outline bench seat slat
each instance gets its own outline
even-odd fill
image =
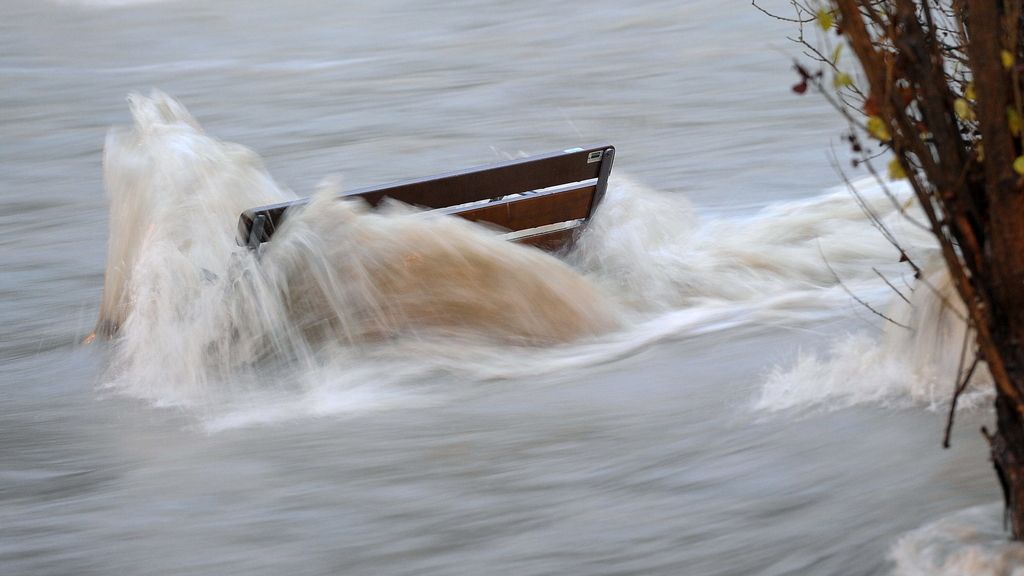
[[[458,216],[473,221],[481,221],[490,223],[512,231],[522,230],[566,221],[586,218],[590,212],[596,186],[591,184],[562,190],[515,197],[468,208],[442,209],[444,213]]]
[[[512,242],[535,247],[548,251],[558,251],[571,243],[580,229],[581,222],[577,221],[562,227],[555,227],[551,229],[541,228],[535,232],[515,233],[507,234],[506,238]]]

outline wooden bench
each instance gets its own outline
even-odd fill
[[[607,144],[585,148],[576,148],[414,180],[357,190],[343,194],[342,198],[360,197],[374,207],[387,197],[409,204],[476,221],[487,222],[508,230],[505,239],[553,251],[568,246],[594,211],[604,195],[614,156],[614,147]],[[308,198],[294,201],[252,208],[242,213],[238,224],[239,242],[253,249],[268,241],[287,216],[288,209],[308,203]]]

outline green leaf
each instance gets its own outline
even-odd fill
[[[853,81],[851,76],[849,74],[840,72],[836,74],[833,79],[833,84],[834,88],[838,89],[851,86],[853,85]]]
[[[1017,157],[1013,163],[1013,167],[1014,171],[1020,175],[1024,175],[1024,155]]]
[[[1013,54],[1006,50],[1001,50],[1001,58],[1002,64],[1005,69],[1011,69],[1015,63],[1015,59]]]
[[[1017,110],[1011,107],[1007,107],[1007,121],[1009,129],[1014,137],[1020,136],[1021,131],[1021,118]]]

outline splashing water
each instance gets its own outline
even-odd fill
[[[863,209],[844,187],[810,200],[776,203],[749,217],[701,221],[687,202],[620,178],[583,236],[576,262],[639,306],[660,310],[689,306],[710,300],[753,303],[786,295],[805,296],[838,286],[840,280],[852,288],[861,289],[881,284],[872,267],[896,273],[898,253],[868,222]],[[930,243],[927,235],[907,225],[896,206],[881,187],[862,181],[858,189],[868,208],[885,219],[887,224],[903,233],[910,250],[921,250]]]
[[[722,2],[561,4],[553,3],[438,3],[410,18],[408,1],[348,5],[342,22],[334,3],[150,2],[146,0],[17,0],[6,5],[4,162],[7,237],[4,417],[0,554],[4,574],[153,572],[188,573],[486,572],[490,571],[686,573],[886,574],[885,553],[900,534],[936,515],[998,497],[978,427],[990,419],[982,411],[958,416],[952,451],[938,449],[944,415],[864,406],[834,414],[749,413],[768,362],[784,363],[797,340],[824,365],[837,332],[860,329],[865,350],[884,353],[884,323],[856,302],[835,281],[896,319],[899,300],[870,269],[877,266],[911,301],[928,300],[861,212],[823,160],[821,144],[844,127],[820,100],[794,105],[778,50],[792,26],[765,18],[747,4]],[[234,162],[214,159],[232,139],[264,155],[277,185],[250,156],[270,185],[251,204],[309,195],[330,166],[353,166],[345,182],[371,183],[395,168],[386,155],[405,150],[409,178],[460,167],[460,150],[483,159],[494,146],[541,153],[568,134],[603,135],[620,149],[607,197],[566,270],[600,293],[618,327],[560,345],[501,344],[483,326],[410,326],[388,334],[365,324],[367,339],[326,341],[285,303],[290,262],[250,262],[234,242],[235,223],[248,198],[217,217],[173,220],[179,231],[157,229],[173,214],[174,180],[205,165],[208,172],[185,188],[221,201],[253,190],[203,184],[231,172]],[[136,238],[111,244],[126,253],[124,292],[153,295],[146,317],[126,308],[114,338],[80,350],[67,349],[94,324],[106,221],[96,211],[97,124],[116,123],[117,95],[137,86],[174,88],[207,132],[161,123],[212,142],[199,156],[200,138],[145,138],[107,166],[107,182],[136,173],[143,187],[162,178],[168,192],[142,193]],[[913,357],[893,358],[893,380],[838,378],[834,393],[812,402],[816,410],[847,405],[841,390],[858,383],[883,404],[912,400]],[[876,185],[855,182],[883,218],[900,218]],[[293,265],[305,283],[323,261],[300,246]],[[1004,547],[995,506],[980,531]],[[161,177],[127,161],[133,155],[174,169]],[[807,406],[820,379],[793,393]],[[95,378],[114,396],[96,403]],[[224,239],[225,249],[202,252],[211,237]],[[334,317],[323,333],[336,334],[346,326]],[[163,239],[182,255],[162,258]],[[947,395],[953,382],[939,380],[935,392]],[[958,342],[941,359],[956,362]]]
[[[360,202],[337,200],[338,186],[327,180],[306,206],[293,214],[258,253],[236,245],[235,222],[245,208],[295,198],[273,181],[254,151],[209,137],[178,101],[156,92],[130,98],[134,127],[110,132],[105,148],[104,170],[111,206],[110,244],[98,332],[115,337],[107,384],[118,391],[161,405],[186,406],[209,433],[294,419],[436,404],[452,396],[444,383],[504,379],[528,382],[611,362],[665,339],[702,335],[745,326],[813,324],[852,312],[880,324],[851,294],[890,317],[878,335],[856,334],[834,341],[826,354],[803,354],[792,367],[775,369],[762,388],[755,409],[771,411],[812,406],[841,407],[862,402],[935,404],[947,397],[965,336],[964,311],[927,233],[909,224],[904,210],[910,191],[890,186],[894,196],[873,182],[857,181],[858,201],[844,189],[806,200],[776,203],[750,215],[729,218],[701,216],[683,196],[664,194],[616,174],[603,204],[565,261],[501,240],[495,232],[469,222],[392,203],[372,211]],[[1002,573],[1024,562],[1019,545],[1006,543],[995,506],[968,510],[907,534],[890,552],[896,575]],[[921,279],[913,280],[894,247],[868,224],[872,213],[923,268]],[[979,370],[965,406],[986,399],[985,370]]]
[[[233,223],[244,208],[292,197],[277,187],[251,150],[209,138],[181,105],[160,92],[148,98],[132,95],[133,130],[113,132],[107,141],[104,162],[112,209],[108,263],[98,332],[119,334],[114,373],[116,383],[142,396],[163,402],[190,403],[227,389],[256,385],[257,374],[289,364],[290,369],[317,364],[316,357],[334,357],[355,345],[444,334],[508,344],[549,344],[600,334],[617,325],[614,309],[589,283],[558,260],[539,251],[501,241],[496,234],[469,223],[396,206],[372,213],[356,202],[335,201],[335,188],[326,185],[305,209],[293,215],[260,255],[236,245]]]
[[[940,519],[908,533],[899,540],[890,552],[890,559],[895,565],[894,576],[950,576],[967,574],[981,576],[992,575],[1019,576],[1024,574],[1024,544],[1008,541],[1008,536],[1001,523],[1002,504],[993,504],[970,508]]]
[[[248,206],[295,197],[277,187],[266,172],[259,157],[249,149],[209,138],[179,102],[156,92],[152,98],[129,95],[129,104],[135,123],[132,130],[116,129],[108,135],[104,150],[104,177],[110,201],[111,221],[105,281],[97,331],[110,336],[128,319],[129,311],[141,312],[146,305],[159,306],[149,312],[159,314],[164,308],[153,293],[133,295],[131,290],[157,292],[161,268],[181,268],[173,272],[185,274],[180,283],[167,279],[171,284],[162,287],[172,298],[174,292],[199,286],[194,276],[212,277],[226,273],[229,254],[236,251],[234,239],[223,226]]]
[[[421,397],[402,386],[436,370],[468,373],[474,379],[518,377],[594,365],[626,355],[660,340],[745,325],[814,322],[852,308],[849,291],[877,304],[893,296],[877,273],[895,277],[904,272],[895,249],[868,224],[867,209],[898,234],[901,244],[922,262],[933,252],[928,235],[908,224],[900,206],[909,192],[897,189],[895,199],[877,184],[857,183],[862,205],[842,189],[808,200],[774,204],[748,217],[702,219],[685,198],[649,189],[628,178],[615,175],[604,202],[566,261],[500,240],[496,233],[471,223],[393,203],[372,211],[357,201],[337,201],[337,186],[328,180],[304,209],[296,211],[258,254],[236,245],[234,222],[243,209],[295,197],[275,184],[254,151],[209,137],[181,104],[162,93],[129,98],[135,126],[109,134],[103,165],[112,208],[109,253],[98,332],[117,335],[109,379],[111,386],[158,403],[203,407],[271,396],[275,407],[294,403],[299,414],[334,412],[353,406],[374,407]],[[928,275],[930,290],[912,290],[911,305],[889,311],[895,321],[915,326],[914,332],[890,327],[879,342],[860,335],[838,343],[829,361],[807,355],[790,371],[777,371],[765,386],[759,407],[776,409],[840,398],[846,401],[889,397],[888,381],[933,383],[950,368],[937,366],[962,339],[955,326],[952,292],[939,273]],[[257,411],[254,422],[287,417],[277,408]],[[884,382],[863,370],[888,371]],[[937,334],[935,342],[912,334]]]
[[[857,333],[836,339],[825,354],[802,353],[791,368],[775,368],[762,389],[756,408],[770,411],[819,406],[835,409],[862,403],[874,403],[902,405],[911,402],[924,403],[935,409],[949,401],[958,382],[965,376],[974,356],[971,336],[967,334],[966,311],[941,260],[932,254],[918,280],[909,286],[905,296],[896,300],[886,311],[887,320],[879,336]],[[965,409],[976,406],[991,397],[991,377],[982,361],[972,376],[958,406]]]

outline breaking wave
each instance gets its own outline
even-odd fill
[[[890,405],[922,404],[935,408],[948,403],[958,382],[965,376],[974,357],[971,338],[966,332],[966,311],[939,256],[933,254],[922,271],[921,278],[908,285],[905,296],[891,298],[896,301],[882,309],[887,319],[878,333],[855,333],[833,340],[826,352],[802,352],[792,366],[775,368],[768,377],[756,404],[757,408],[772,411],[820,406],[835,409],[863,403]],[[980,363],[958,404],[962,408],[974,407],[991,397],[991,380],[984,363]]]
[[[356,201],[336,201],[337,187],[328,179],[304,210],[293,215],[258,253],[236,245],[235,224],[243,209],[296,197],[273,181],[254,151],[210,137],[179,102],[159,92],[129,98],[134,126],[110,132],[104,150],[104,174],[112,211],[109,250],[98,332],[115,337],[107,382],[113,388],[161,405],[183,405],[211,415],[216,427],[433,401],[426,382],[446,373],[473,380],[548,376],[567,369],[580,370],[628,355],[662,340],[755,325],[796,325],[861,311],[849,293],[880,306],[893,295],[878,274],[897,282],[908,273],[896,249],[869,225],[868,212],[895,232],[906,249],[923,262],[932,249],[928,235],[909,224],[903,214],[908,192],[859,181],[859,201],[842,188],[811,199],[777,203],[749,216],[718,218],[700,215],[684,197],[662,193],[616,174],[601,206],[575,248],[564,260],[501,240],[497,233],[465,221],[394,203],[373,211]],[[843,363],[807,358],[789,373],[773,375],[760,404],[771,409],[849,392],[851,383],[836,379],[822,389],[821,373]],[[871,347],[862,339],[840,344],[854,358]],[[934,302],[924,290],[913,290],[912,297]],[[244,416],[222,407],[247,406]],[[798,384],[815,380],[815,389]]]
[[[591,283],[548,254],[502,241],[497,234],[459,219],[441,217],[397,205],[371,213],[358,201],[335,201],[336,189],[326,184],[302,211],[291,216],[270,244],[258,253],[236,245],[234,223],[245,208],[292,198],[292,194],[276,186],[253,151],[208,137],[179,102],[156,92],[149,98],[132,95],[133,129],[112,132],[105,147],[104,170],[111,203],[111,231],[103,300],[97,331],[117,336],[113,378],[115,385],[154,401],[190,404],[241,386],[260,389],[266,374],[328,364],[362,346],[377,346],[390,341],[446,336],[512,345],[542,345],[581,339],[609,331],[618,324],[615,309]]]
[[[909,190],[897,190],[899,198],[869,180],[857,183],[863,206],[843,187],[814,198],[773,204],[750,216],[701,220],[685,199],[652,190],[627,179],[620,179],[587,229],[573,263],[637,306],[665,310],[711,301],[754,302],[786,295],[805,295],[831,289],[843,291],[840,284],[872,294],[884,286],[873,268],[894,275],[909,271],[898,263],[899,252],[871,226],[864,211],[869,209],[900,235],[908,249],[915,253],[930,249],[929,236],[906,222],[898,203],[907,201]]]

